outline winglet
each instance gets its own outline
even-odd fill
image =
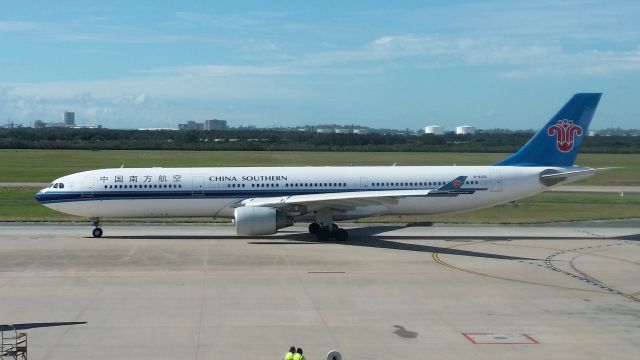
[[[467,178],[467,176],[460,176],[458,177],[439,188],[438,187],[437,191],[444,191],[459,190],[461,187],[465,182]]]

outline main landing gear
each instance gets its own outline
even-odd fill
[[[315,211],[315,221],[309,225],[309,232],[315,235],[320,241],[325,241],[333,238],[338,241],[344,241],[348,240],[348,232],[334,224],[332,218],[332,213],[330,209],[325,208]]]
[[[347,231],[345,229],[338,227],[335,223],[330,226],[324,226],[316,222],[314,222],[309,225],[309,232],[317,236],[318,240],[325,241],[333,238],[338,241],[347,241],[349,236]]]
[[[100,224],[99,219],[94,219],[93,222],[94,227],[95,227],[92,232],[93,237],[98,238],[99,238],[103,235],[103,231],[100,227]]]

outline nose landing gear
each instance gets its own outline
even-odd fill
[[[94,219],[93,222],[94,227],[95,227],[92,232],[93,237],[98,238],[99,238],[103,235],[103,231],[100,227],[100,224],[99,219]]]

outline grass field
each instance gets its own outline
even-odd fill
[[[477,223],[534,223],[602,219],[613,219],[636,218],[640,217],[640,195],[626,195],[622,197],[617,194],[553,193],[544,193],[526,199],[496,207],[458,214],[435,216],[382,216],[363,219],[358,222],[401,222],[405,223],[418,222]],[[49,209],[37,203],[33,198],[36,188],[0,188],[0,221],[83,221],[90,223],[87,219],[64,214]],[[211,222],[212,218],[191,218],[187,219],[121,219],[116,221],[152,221]]]
[[[460,153],[395,153],[379,152],[373,153],[351,152],[224,152],[172,151],[114,151],[58,150],[0,150],[0,182],[49,182],[58,177],[80,171],[93,169],[124,166],[129,167],[142,167],[241,166],[277,166],[376,165],[454,165],[488,165],[503,159],[508,154]],[[621,167],[582,181],[576,184],[591,185],[621,185],[640,186],[640,154],[585,154],[579,156],[577,164],[594,167]]]

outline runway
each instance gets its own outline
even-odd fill
[[[236,357],[263,359],[280,359],[291,344],[304,348],[307,359],[324,359],[328,350],[339,350],[345,359],[427,358],[442,359],[616,359],[637,357],[640,347],[640,223],[620,221],[530,226],[413,226],[393,225],[349,226],[352,239],[345,243],[322,243],[309,236],[301,224],[275,236],[236,237],[230,225],[104,224],[104,238],[90,238],[90,225],[48,224],[0,224],[0,324],[17,324],[28,333],[29,359],[226,359]]]

